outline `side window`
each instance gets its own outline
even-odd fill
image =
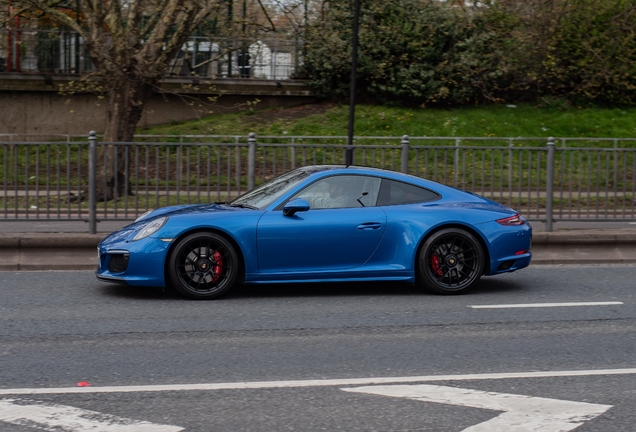
[[[377,205],[382,206],[419,203],[424,202],[428,202],[437,200],[441,197],[436,193],[427,189],[409,184],[391,180],[384,179],[381,186]]]
[[[380,178],[363,176],[345,175],[338,175],[325,178],[314,183],[298,193],[292,198],[302,198],[308,201],[312,209],[329,208],[340,208],[363,207],[374,206],[376,203],[381,182]]]

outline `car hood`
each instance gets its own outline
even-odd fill
[[[189,204],[187,205],[179,205],[159,208],[153,211],[136,222],[146,222],[160,216],[167,216],[171,217],[177,215],[209,213],[231,211],[245,211],[246,209],[237,207],[233,207],[223,204]]]
[[[172,217],[180,215],[191,215],[205,213],[209,215],[216,213],[223,213],[233,211],[253,211],[221,204],[194,204],[190,205],[181,205],[165,207],[160,208],[153,211],[141,219],[114,232],[107,236],[100,244],[110,244],[127,240],[149,222],[160,217]]]

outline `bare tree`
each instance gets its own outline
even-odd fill
[[[76,0],[72,2],[61,0],[7,0],[11,5],[11,13],[32,17],[46,17],[47,22],[73,30],[83,39],[86,53],[94,65],[94,71],[86,74],[70,84],[66,91],[98,92],[107,101],[107,112],[104,131],[104,142],[132,142],[136,127],[143,113],[145,104],[158,88],[160,81],[165,75],[168,67],[195,29],[207,20],[218,17],[220,22],[227,21],[227,0]],[[109,147],[104,175],[107,180],[107,189],[98,191],[101,199],[110,199],[123,192],[127,180],[121,159],[115,174],[116,158],[113,145]],[[79,5],[80,15],[69,13],[69,6]]]
[[[58,23],[75,31],[84,39],[86,51],[97,70],[86,77],[107,97],[108,106],[104,140],[110,142],[131,141],[137,124],[141,117],[145,103],[155,90],[165,74],[168,64],[182,48],[190,34],[213,13],[218,12],[223,0],[79,0],[81,11],[81,19],[75,19],[60,7],[61,0],[14,0],[14,4],[21,3],[33,10],[40,10]]]

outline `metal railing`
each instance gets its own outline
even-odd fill
[[[92,233],[98,220],[133,220],[148,209],[169,205],[227,201],[290,169],[312,164],[344,164],[346,137],[276,136],[257,137],[251,134],[227,136],[137,136],[133,143],[103,143],[93,134],[88,141],[69,135],[56,137],[55,141],[25,141],[16,136],[0,136],[0,220],[87,220]],[[514,138],[404,137],[355,137],[354,164],[404,172],[476,193],[515,208],[532,221],[545,221],[548,231],[557,221],[636,221],[636,139]],[[128,173],[125,177],[115,176],[112,182],[106,173],[111,160],[113,172]],[[110,149],[111,155],[107,159],[105,149]]]
[[[298,68],[302,57],[301,53],[302,43],[298,40],[267,36],[261,38],[248,40],[201,36],[191,36],[169,65],[166,76],[194,76],[210,78],[230,77],[235,78],[254,78],[278,80],[289,79]],[[0,29],[0,73],[5,72],[27,74],[31,73],[46,74],[81,74],[95,69],[87,54],[84,39],[76,32],[59,30],[19,29]]]

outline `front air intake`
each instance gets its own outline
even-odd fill
[[[127,253],[125,254],[112,254],[110,257],[109,267],[108,268],[111,273],[120,273],[125,272],[128,266],[129,260],[129,254]]]

